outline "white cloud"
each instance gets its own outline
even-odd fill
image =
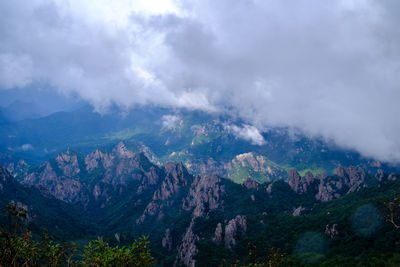
[[[175,129],[178,125],[178,124],[181,119],[179,116],[175,115],[164,115],[162,118],[162,124],[163,128],[171,129]]]
[[[20,148],[20,150],[25,151],[34,150],[34,147],[30,144],[23,144]]]
[[[77,94],[100,110],[105,110],[113,103],[125,108],[145,104],[229,112],[261,130],[271,126],[286,126],[300,129],[307,134],[333,140],[340,146],[357,150],[365,156],[392,162],[400,162],[400,140],[397,135],[400,130],[400,74],[400,3],[396,0],[381,1],[375,0],[335,0],[327,2],[316,0],[257,0],[249,1],[211,0],[167,1],[160,5],[159,1],[99,0],[82,1],[74,0],[33,0],[28,2],[12,1],[0,1],[0,87],[8,89],[27,85],[33,82],[46,82],[63,93]]]
[[[29,57],[25,55],[3,54],[0,53],[0,85],[6,88],[19,87],[23,87],[31,83],[33,79],[32,68],[32,62]]]
[[[253,126],[244,124],[243,127],[239,127],[235,125],[225,125],[224,128],[227,131],[232,134],[237,138],[245,140],[250,142],[254,145],[264,145],[266,142],[262,135],[261,134],[258,129]]]

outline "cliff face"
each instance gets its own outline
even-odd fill
[[[303,179],[296,170],[291,170],[290,172],[289,170],[287,182],[292,189],[292,190],[298,194],[302,194],[307,193],[307,192],[310,187],[314,182],[314,178],[313,175],[309,172],[307,172],[305,177]]]
[[[186,192],[188,187],[193,180],[193,176],[189,174],[185,168],[182,163],[169,163],[161,170],[161,177],[162,177],[158,186],[154,192],[151,202],[147,204],[147,205],[142,215],[136,221],[137,224],[141,224],[145,221],[147,217],[157,215],[155,219],[160,220],[164,215],[163,209],[173,205],[177,203],[181,203],[179,198]]]
[[[162,171],[159,167],[154,165],[142,154],[136,154],[126,148],[126,147],[121,141],[112,151],[111,153],[107,153],[97,150],[83,157],[69,150],[65,153],[61,153],[54,159],[45,162],[31,172],[24,175],[17,176],[22,183],[30,185],[39,185],[44,188],[51,194],[58,199],[71,203],[86,206],[91,202],[102,201],[107,203],[112,200],[112,196],[117,192],[119,195],[126,191],[129,185],[133,183],[138,184],[136,193],[140,194],[144,190],[158,183]]]
[[[319,175],[315,177],[309,172],[306,173],[305,177],[301,177],[296,170],[291,170],[288,174],[288,178],[286,181],[293,191],[299,194],[304,194],[314,190],[316,191],[315,199],[319,201],[329,201],[340,196],[360,190],[362,188],[370,186],[367,181],[367,175],[363,169],[351,166],[347,168],[339,166],[335,170],[334,175],[327,177],[324,175]],[[373,177],[378,182],[382,180],[383,174],[379,172],[377,176]]]
[[[240,230],[241,234],[245,234],[247,230],[247,218],[244,216],[237,215],[234,219],[230,220],[226,226],[225,225],[225,230],[224,239],[225,247],[231,249],[236,243],[235,237],[236,239],[236,237],[239,233]]]
[[[190,187],[188,195],[183,201],[182,209],[187,210],[193,210],[192,217],[201,217],[205,216],[208,211],[220,208],[222,208],[224,204],[223,196],[226,194],[224,185],[219,177],[215,175],[201,175],[196,177]]]
[[[215,175],[202,175],[196,177],[190,186],[188,194],[183,200],[182,209],[187,211],[191,211],[191,222],[189,226],[186,230],[181,242],[181,244],[178,248],[178,254],[175,262],[175,266],[179,266],[179,264],[183,264],[186,266],[195,266],[195,262],[194,257],[198,252],[195,242],[200,239],[197,234],[193,232],[193,229],[196,218],[207,216],[207,212],[218,209],[223,209],[224,203],[224,196],[226,195],[225,186],[220,178]]]
[[[0,165],[0,193],[2,193],[5,189],[6,191],[7,186],[10,182],[12,178],[11,178],[9,173],[7,169],[3,166]]]

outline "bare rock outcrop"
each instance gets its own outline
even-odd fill
[[[0,165],[0,192],[4,191],[3,190],[7,185],[10,181],[9,182],[10,177],[11,177],[9,172],[4,166]]]
[[[160,202],[151,201],[146,207],[142,215],[136,220],[136,224],[142,224],[148,216],[153,216],[157,215],[157,220],[159,220],[164,216],[163,209],[163,204],[158,203]]]
[[[296,216],[300,216],[302,212],[303,211],[306,209],[301,206],[300,206],[296,208],[295,208],[293,212],[292,211],[292,215],[296,217]]]
[[[288,172],[288,178],[286,181],[288,184],[292,189],[292,190],[298,194],[302,194],[307,193],[307,192],[314,180],[314,179],[313,175],[309,172],[308,171],[305,177],[306,178],[302,178],[297,171],[293,169]]]
[[[360,190],[362,188],[367,186],[366,181],[366,174],[362,168],[357,168],[353,166],[346,168],[339,166],[335,169],[334,176],[322,178],[318,186],[318,192],[316,195],[317,200],[325,202],[341,196],[344,194],[346,194]]]
[[[84,192],[82,183],[75,179],[69,177],[63,176],[58,176],[53,168],[49,162],[45,162],[40,166],[38,171],[31,173],[24,177],[23,183],[31,185],[37,185],[42,187],[46,189],[55,197],[66,202],[73,203],[80,202],[85,204],[88,200],[88,196]]]
[[[224,203],[223,198],[226,194],[224,185],[218,176],[210,174],[211,175],[202,175],[196,176],[190,187],[187,197],[183,199],[182,209],[188,211],[192,210],[192,220],[183,237],[181,244],[178,248],[178,254],[175,263],[175,267],[182,263],[186,266],[195,266],[195,262],[194,257],[198,252],[195,242],[200,239],[193,231],[194,222],[196,218],[206,216],[209,210],[212,210],[222,208]],[[221,233],[222,231],[222,225],[221,227]]]
[[[162,239],[162,246],[168,250],[170,251],[172,248],[173,242],[172,244],[172,239],[171,235],[170,230],[168,227],[165,232],[164,237]]]
[[[196,263],[195,259],[194,261],[194,256],[197,254],[198,250],[195,244],[199,239],[198,235],[196,235],[193,231],[194,222],[194,218],[192,218],[192,220],[183,237],[181,245],[178,248],[178,254],[175,261],[174,266],[179,266],[183,264],[188,267],[194,267]]]
[[[222,228],[222,224],[220,223],[218,223],[216,228],[215,231],[213,239],[212,239],[214,243],[218,243],[221,242],[223,237],[222,236],[223,233]]]
[[[397,180],[397,175],[394,173],[390,173],[388,177],[389,182],[390,181],[393,181]]]
[[[130,151],[122,141],[117,144],[117,146],[111,151],[115,154],[120,157],[124,158],[132,158],[135,154],[134,152]]]
[[[346,168],[339,166],[335,169],[335,175],[341,178],[344,184],[344,185],[348,187],[348,193],[357,191],[361,188],[366,186],[365,183],[366,174],[364,170],[363,169],[359,167],[357,168],[353,166],[348,166],[350,167]]]
[[[59,169],[62,170],[64,176],[71,177],[78,175],[80,172],[80,167],[79,167],[77,155],[73,153],[68,149],[66,153],[60,153],[55,159],[57,163]]]
[[[152,201],[148,204],[143,213],[136,221],[137,224],[143,223],[145,219],[149,216],[153,216],[157,215],[157,219],[159,220],[164,216],[163,209],[164,206],[169,206],[173,204],[175,198],[180,194],[182,189],[189,186],[193,179],[191,175],[187,171],[182,163],[167,163],[164,169],[164,178],[161,183],[159,187],[155,190],[153,194]]]
[[[190,187],[188,196],[184,199],[182,208],[185,210],[189,210],[193,209],[192,217],[201,217],[205,215],[208,210],[213,210],[218,208],[222,208],[224,203],[223,197],[226,193],[225,190],[225,186],[219,177],[211,174],[207,175],[196,176],[196,177]]]
[[[338,236],[339,232],[337,229],[337,224],[329,225],[328,223],[325,228],[325,234],[331,238],[333,238],[337,236]]]
[[[113,154],[109,153],[105,153],[99,150],[97,150],[85,156],[86,171],[90,172],[101,166],[105,169],[108,169],[112,167],[114,163],[114,159],[115,157]]]
[[[186,169],[182,163],[167,163],[165,167],[164,166],[165,177],[162,181],[160,188],[156,190],[153,196],[153,200],[164,200],[168,199],[172,196],[178,194],[182,188],[188,186],[192,180],[191,176]]]
[[[234,219],[230,220],[226,226],[225,225],[224,240],[225,247],[230,249],[236,244],[236,240],[235,239],[237,236],[239,230],[243,235],[247,230],[247,220],[246,216],[237,215]]]
[[[153,164],[141,153],[136,154],[126,148],[125,143],[121,142],[109,153],[97,150],[85,156],[81,162],[78,155],[70,150],[59,154],[56,158],[45,162],[37,168],[23,176],[18,176],[23,183],[42,187],[58,199],[74,204],[79,203],[85,206],[91,201],[105,201],[102,206],[110,201],[117,191],[119,195],[123,194],[132,182],[138,183],[136,193],[140,194],[151,187],[157,185],[163,173],[161,169]],[[80,176],[82,171],[87,172],[97,178],[90,181],[82,181]]]
[[[339,197],[345,194],[355,192],[363,188],[368,186],[366,179],[367,175],[363,169],[359,167],[350,166],[346,168],[339,165],[335,170],[333,177],[320,174],[314,177],[311,172],[307,172],[302,178],[296,170],[289,171],[287,180],[286,181],[293,191],[299,194],[304,194],[312,190],[312,192],[316,191],[315,196],[316,200],[325,202]],[[377,181],[380,181],[384,177],[382,173],[378,171]]]

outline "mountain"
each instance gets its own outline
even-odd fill
[[[59,112],[43,118],[26,120],[4,124],[0,122],[0,145],[5,153],[12,154],[30,164],[36,165],[51,157],[55,157],[68,147],[80,153],[88,153],[97,149],[108,151],[121,140],[129,147],[136,151],[142,151],[154,164],[165,164],[170,161],[183,162],[190,172],[197,174],[213,173],[236,180],[235,173],[251,173],[258,177],[259,181],[267,181],[295,167],[303,175],[307,172],[332,174],[337,165],[347,166],[351,165],[361,167],[369,173],[374,173],[379,169],[389,172],[399,171],[398,166],[393,166],[365,158],[353,151],[345,150],[318,138],[311,138],[284,128],[271,128],[259,134],[265,142],[253,143],[231,129],[245,129],[245,124],[226,115],[209,114],[196,111],[154,108],[145,110],[137,108],[127,112],[112,108],[107,114],[95,113],[89,106],[70,112]],[[269,167],[277,171],[275,176],[256,169],[249,163],[239,168],[237,161],[241,155],[252,155],[256,158],[263,157],[262,161],[266,161]]]
[[[25,119],[31,119],[38,118],[43,116],[40,111],[40,109],[38,105],[34,103],[19,101],[21,100],[15,100],[6,107],[2,107],[2,111],[5,117],[9,121],[17,121]]]
[[[255,243],[260,250],[267,250],[269,245],[280,248],[291,256],[287,258],[301,265],[303,255],[309,248],[300,253],[297,248],[302,236],[310,232],[316,240],[326,247],[321,251],[311,249],[312,253],[319,253],[315,262],[339,262],[344,259],[356,261],[356,256],[370,246],[374,250],[367,255],[379,255],[380,251],[393,255],[395,247],[391,242],[385,248],[380,245],[388,235],[399,236],[396,231],[385,224],[377,208],[383,199],[391,199],[393,190],[400,190],[400,181],[395,174],[385,174],[380,170],[374,175],[367,174],[362,168],[337,166],[333,175],[314,175],[308,171],[303,177],[294,169],[287,171],[287,177],[276,177],[267,182],[259,183],[246,174],[240,178],[242,184],[211,174],[192,175],[182,163],[153,164],[142,152],[133,153],[122,141],[108,152],[99,150],[84,154],[69,149],[16,177],[7,176],[21,190],[28,188],[41,188],[37,192],[55,200],[51,203],[61,203],[69,211],[81,211],[76,217],[85,225],[90,225],[90,233],[78,230],[84,237],[102,236],[111,243],[120,242],[124,244],[141,235],[149,235],[153,254],[159,266],[207,266],[218,265],[224,259],[232,262],[237,259],[247,260],[247,243]],[[241,156],[232,163],[249,165],[263,173],[271,173],[267,168],[274,165],[255,154]],[[371,234],[364,236],[357,232],[352,222],[359,208],[375,214],[377,222],[359,220],[363,227],[372,227]],[[341,247],[361,246],[351,251],[345,251]],[[69,221],[68,215],[58,214],[58,218]],[[40,203],[41,209],[46,209],[48,203]],[[366,245],[367,240],[373,240],[374,245]],[[22,199],[24,203],[30,203],[29,199]]]
[[[248,262],[248,244],[253,244],[261,251],[267,251],[270,247],[281,248],[292,265],[309,264],[303,259],[305,254],[311,253],[316,263],[335,265],[348,261],[358,264],[366,259],[382,259],[383,254],[395,257],[397,232],[384,222],[384,213],[381,209],[382,203],[393,198],[393,192],[400,189],[396,167],[362,157],[353,151],[344,150],[320,139],[292,133],[289,129],[272,129],[259,133],[263,141],[256,143],[231,130],[245,129],[246,125],[227,116],[182,110],[158,109],[137,109],[124,113],[117,109],[102,115],[86,107],[72,112],[61,112],[37,119],[0,123],[0,162],[11,173],[2,187],[8,193],[2,196],[2,206],[12,200],[21,202],[40,218],[38,233],[47,228],[61,240],[83,243],[96,237],[101,237],[111,244],[126,244],[141,235],[149,235],[152,251],[158,266],[219,266],[224,259],[231,263],[237,260]],[[320,251],[306,245],[310,239],[318,243]],[[369,236],[358,233],[364,227],[369,228]],[[359,221],[360,227],[354,226],[353,220]],[[363,221],[363,216],[376,221]]]

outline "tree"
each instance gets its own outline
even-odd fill
[[[391,224],[394,228],[399,229],[400,227],[400,196],[399,198],[396,194],[393,199],[384,203],[385,210],[384,215],[386,221]]]
[[[100,239],[92,241],[83,249],[83,253],[80,256],[81,260],[72,261],[75,252],[79,251],[79,247],[69,244],[62,244],[54,242],[50,236],[46,234],[37,241],[33,239],[30,227],[35,219],[29,217],[26,207],[18,203],[10,202],[4,210],[6,214],[6,223],[0,227],[0,267],[7,266],[100,266],[130,266],[134,267],[139,266],[150,266],[153,262],[148,246],[149,242],[146,236],[135,240],[131,246],[127,247],[111,247]]]

